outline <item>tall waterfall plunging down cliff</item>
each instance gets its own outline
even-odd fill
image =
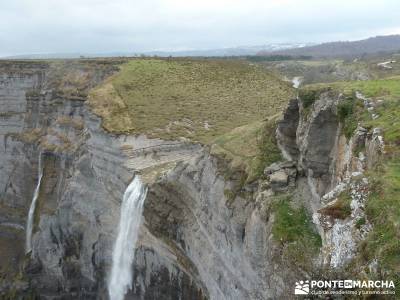
[[[124,194],[122,203],[118,234],[113,251],[111,274],[108,287],[109,295],[111,300],[123,300],[124,296],[132,284],[132,265],[135,254],[135,246],[137,241],[139,228],[141,221],[144,201],[146,197],[147,190],[140,180],[139,176],[136,176],[132,182],[127,188]]]
[[[30,207],[28,215],[28,217],[26,229],[26,253],[30,252],[32,248],[32,239],[33,223],[36,204],[39,194],[40,187],[43,174],[42,159],[42,153],[39,154],[38,171],[38,181],[34,193]]]

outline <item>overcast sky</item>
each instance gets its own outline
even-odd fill
[[[394,0],[196,0],[23,0],[0,0],[0,56],[33,53],[105,52],[120,51],[138,52],[149,50],[176,50],[218,48],[242,45],[256,45],[281,42],[320,42],[336,40],[353,40],[378,35],[400,33],[400,0]]]

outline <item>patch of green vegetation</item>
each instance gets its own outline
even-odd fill
[[[400,191],[400,159],[396,158],[385,163],[375,170],[371,175],[372,182],[371,187],[371,194],[368,200],[366,208],[367,219],[373,224],[373,229],[369,237],[366,249],[369,258],[378,258],[383,267],[396,272],[400,272],[400,203],[399,199]]]
[[[400,76],[395,76],[390,78],[374,80],[356,81],[337,82],[307,85],[307,89],[317,89],[330,88],[334,90],[340,91],[344,93],[349,96],[353,95],[355,91],[360,91],[364,95],[369,98],[374,98],[378,97],[382,99],[391,100],[400,98],[400,88],[399,84],[400,80]]]
[[[258,154],[256,166],[254,174],[259,177],[262,175],[265,168],[275,162],[283,160],[282,155],[277,143],[276,136],[275,131],[276,133],[276,124],[275,120],[265,124],[264,130],[262,132],[257,144],[258,146]]]
[[[299,90],[299,97],[302,102],[303,106],[304,109],[308,110],[316,100],[318,100],[322,93],[323,93],[327,92],[331,90],[330,87],[326,87],[322,86],[323,87],[317,87],[317,88],[314,86],[311,88],[306,87]]]
[[[120,72],[92,91],[89,96],[89,103],[95,113],[103,118],[103,127],[110,132],[121,133],[144,134],[150,137],[156,137],[164,139],[176,139],[182,137],[207,144],[222,134],[249,123],[262,120],[282,110],[290,98],[294,96],[293,91],[288,84],[281,81],[266,71],[260,66],[252,65],[247,62],[236,60],[174,59],[134,59],[121,66]]]
[[[387,146],[385,149],[388,154],[393,154],[399,151],[400,141],[400,95],[399,98],[385,101],[381,106],[376,109],[376,113],[380,116],[377,119],[373,120],[364,115],[364,123],[366,127],[380,127],[383,131],[384,139]],[[400,78],[398,83],[400,86]]]
[[[274,223],[272,229],[274,239],[283,243],[291,243],[302,242],[304,241],[313,248],[318,249],[322,244],[320,236],[313,227],[311,218],[304,207],[298,208],[294,208],[291,204],[290,199],[287,195],[278,198],[276,202],[274,203],[273,208],[275,215]]]
[[[351,201],[351,197],[348,190],[346,190],[340,194],[337,200],[332,204],[319,210],[320,213],[324,215],[330,216],[336,219],[345,219],[351,215],[351,209],[350,205]]]
[[[358,123],[356,118],[348,118],[343,125],[343,132],[347,139],[350,139],[357,127]]]
[[[400,76],[390,78],[375,80],[359,81],[355,81],[343,82],[335,84],[343,88],[346,93],[350,93],[356,90],[361,92],[367,97],[380,97],[385,98],[388,100],[398,99],[400,96],[400,88],[399,84],[400,80]]]
[[[218,167],[219,173],[223,175],[225,179],[231,181],[232,185],[223,191],[229,203],[237,196],[247,197],[243,189],[245,185],[259,179],[263,174],[264,168],[274,162],[282,160],[281,154],[276,142],[275,137],[276,124],[279,114],[267,121],[255,122],[235,129],[219,137],[213,141],[211,148],[211,154],[218,158]]]
[[[366,220],[365,217],[363,217],[361,218],[356,221],[356,228],[360,229],[361,227],[362,226],[366,224]]]
[[[360,101],[353,102],[352,113],[345,119],[350,121],[347,131],[351,131],[351,128],[354,128],[356,121],[361,122],[361,125],[367,128],[379,127],[383,130],[385,142],[388,144],[387,152],[392,152],[392,147],[396,148],[400,143],[400,130],[398,130],[400,122],[400,76],[397,76],[386,79],[376,80],[360,81],[340,82],[327,85],[328,84],[319,84],[307,86],[307,89],[320,89],[329,87],[338,92],[342,92],[349,98],[354,99],[354,93],[358,91],[368,98],[383,100],[383,103],[378,106],[375,111],[379,116],[377,119],[373,120],[370,113],[366,112],[366,109],[360,107],[361,103]],[[351,106],[351,103],[346,105]]]
[[[296,272],[300,271],[308,273],[313,272],[315,258],[319,250],[322,245],[322,241],[319,235],[316,231],[311,220],[311,217],[304,207],[295,207],[291,201],[291,196],[287,194],[282,194],[273,199],[272,210],[274,214],[274,219],[272,227],[273,239],[280,244],[281,248],[277,258],[290,269]]]
[[[281,153],[277,145],[275,134],[276,127],[277,115],[268,121],[255,122],[235,129],[215,139],[212,144],[211,153],[221,157],[230,163],[230,169],[240,169],[246,171],[246,179],[244,183],[253,181],[261,176],[265,167],[275,162],[282,160]]]
[[[272,210],[274,213],[274,222],[272,226],[272,232],[274,240],[282,245],[282,250],[279,254],[279,259],[290,268],[297,272],[300,270],[308,273],[313,272],[315,266],[314,261],[317,254],[322,245],[322,241],[313,224],[310,216],[304,206],[300,207],[295,207],[291,201],[291,196],[286,194],[278,196],[273,201],[272,206]]]
[[[355,105],[356,99],[352,97],[349,97],[343,101],[338,104],[337,109],[337,113],[340,121],[343,125],[343,132],[347,139],[351,138],[352,135],[357,127],[358,123],[357,120],[358,122],[355,112]]]
[[[341,122],[345,122],[346,118],[351,117],[353,113],[354,103],[354,99],[346,99],[346,100],[339,103],[337,107],[337,111],[339,119]]]
[[[400,293],[400,203],[399,199],[400,191],[400,159],[394,158],[382,164],[370,173],[371,191],[366,208],[367,219],[372,223],[373,227],[366,240],[360,248],[361,252],[360,256],[365,263],[370,262],[375,259],[378,261],[380,269],[385,270],[385,279],[396,281],[396,293]]]
[[[299,92],[299,97],[301,100],[305,109],[311,106],[317,99],[319,95],[317,90],[309,89],[300,89]]]

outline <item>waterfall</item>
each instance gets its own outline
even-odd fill
[[[33,226],[34,216],[36,205],[37,200],[39,195],[39,192],[43,174],[42,159],[42,153],[39,154],[38,173],[38,180],[33,196],[31,204],[29,210],[27,223],[26,232],[26,253],[28,253],[31,251],[32,243],[32,238]]]
[[[113,249],[111,275],[108,286],[109,296],[111,300],[123,300],[126,293],[132,286],[132,265],[135,253],[135,247],[138,237],[139,225],[140,227],[143,208],[143,204],[146,197],[147,190],[140,180],[139,176],[135,176],[134,180],[130,184],[127,188],[123,196],[118,233],[118,235]]]

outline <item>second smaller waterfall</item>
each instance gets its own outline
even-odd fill
[[[43,175],[42,157],[42,153],[39,154],[38,171],[38,180],[33,196],[31,204],[29,210],[27,223],[26,230],[26,253],[30,252],[32,248],[32,238],[33,226],[34,216],[36,205],[36,204],[39,194],[40,187]]]
[[[136,176],[132,182],[127,188],[123,196],[119,226],[117,238],[113,249],[111,274],[108,286],[109,294],[111,300],[123,300],[126,293],[131,286],[132,282],[132,264],[134,260],[135,251],[135,247],[138,237],[139,229],[141,222],[144,201],[146,197],[147,190],[140,180],[139,176]]]

